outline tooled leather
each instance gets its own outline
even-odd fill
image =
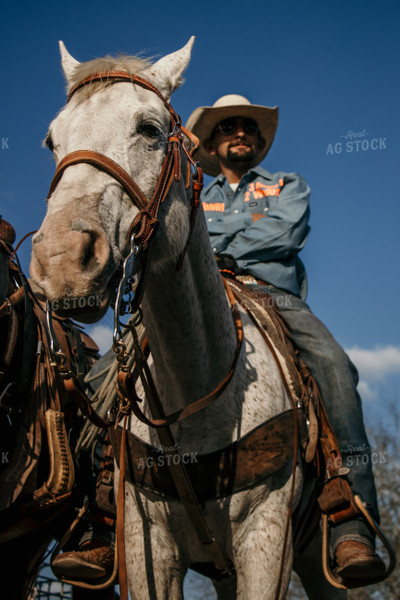
[[[201,501],[225,497],[258,484],[258,483],[284,467],[293,455],[293,433],[294,423],[292,410],[288,410],[264,423],[228,446],[210,453],[202,455],[195,453],[182,455],[191,481],[196,492],[197,498]],[[169,472],[168,459],[160,450],[142,441],[128,430],[126,434],[127,454],[127,479],[142,488],[165,497],[180,498]],[[119,463],[122,428],[109,429],[115,455]],[[307,429],[303,412],[299,408],[297,415],[299,422],[301,444],[307,439]]]

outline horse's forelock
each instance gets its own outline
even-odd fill
[[[102,58],[98,58],[79,64],[74,71],[73,78],[69,83],[68,88],[78,83],[93,73],[104,71],[121,70],[133,74],[138,74],[147,68],[152,64],[150,59],[145,59],[135,56],[121,55],[116,57],[110,56],[106,56]],[[77,97],[78,101],[82,101],[93,93],[100,87],[104,87],[111,84],[105,79],[103,82],[97,82],[87,86]]]

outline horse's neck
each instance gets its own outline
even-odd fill
[[[150,265],[143,304],[145,324],[154,361],[157,384],[166,412],[180,408],[212,391],[228,372],[236,349],[236,337],[230,308],[227,302],[224,287],[212,251],[203,216],[198,215],[182,270],[177,273],[175,261],[159,271],[153,272]]]

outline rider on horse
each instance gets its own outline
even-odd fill
[[[202,199],[212,246],[221,270],[231,272],[261,295],[264,290],[275,299],[275,303],[289,327],[291,335],[319,386],[331,424],[335,432],[341,450],[344,466],[352,466],[348,475],[353,491],[359,493],[378,522],[379,518],[376,494],[370,459],[360,461],[352,460],[352,448],[364,447],[369,454],[369,446],[364,427],[361,401],[356,388],[358,380],[356,368],[326,328],[310,310],[305,301],[307,290],[306,273],[297,253],[303,248],[308,235],[309,189],[305,181],[297,174],[280,172],[272,174],[258,165],[266,155],[273,141],[278,121],[278,108],[251,105],[245,97],[235,95],[221,97],[212,107],[199,107],[190,115],[187,126],[200,140],[200,147],[196,156],[205,172],[216,177],[203,192]],[[331,538],[338,573],[344,579],[361,579],[373,578],[384,572],[384,564],[374,550],[374,538],[363,520],[353,519],[334,527]]]

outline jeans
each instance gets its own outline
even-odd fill
[[[274,286],[257,286],[257,292],[261,295],[264,290],[274,299],[279,310],[289,327],[292,337],[309,369],[318,384],[330,422],[334,430],[342,456],[344,466],[351,469],[347,476],[353,492],[359,494],[376,521],[379,522],[379,516],[376,492],[372,470],[371,453],[365,430],[360,396],[357,391],[358,375],[356,368],[325,326],[311,311],[307,304],[301,299]],[[374,537],[363,519],[359,518],[332,527],[330,535],[333,553],[340,542],[347,540],[363,541],[374,548]]]

